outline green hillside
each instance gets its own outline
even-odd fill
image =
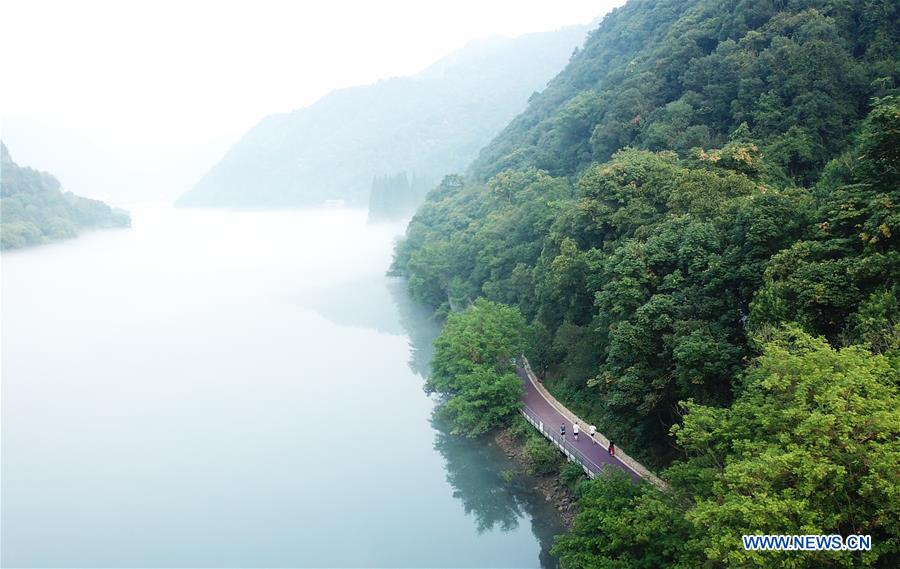
[[[900,5],[892,1],[631,1],[605,18],[562,72],[480,154],[465,177],[447,176],[417,212],[397,249],[392,272],[406,276],[411,295],[445,315],[481,297],[515,307],[530,325],[529,357],[552,392],[634,455],[659,468],[672,487],[668,494],[606,478],[584,485],[576,526],[556,546],[564,567],[894,566],[900,552],[900,292]],[[750,533],[873,535],[874,549],[867,553],[765,554],[744,552],[739,536]]]
[[[320,205],[325,200],[342,199],[353,205],[366,205],[373,178],[405,171],[418,178],[438,180],[446,174],[462,170],[476,157],[479,150],[524,108],[532,92],[542,89],[583,41],[588,29],[584,26],[570,26],[557,31],[529,34],[513,39],[497,37],[476,41],[445,57],[414,76],[385,79],[374,84],[334,91],[310,106],[288,113],[269,116],[243,136],[194,187],[176,202],[181,206],[256,208]]]
[[[535,166],[557,176],[579,173],[593,162],[608,160],[616,150],[628,146],[685,153],[695,147],[721,147],[744,122],[772,165],[796,182],[811,183],[828,160],[844,149],[857,123],[866,113],[870,97],[886,95],[898,73],[897,48],[900,31],[897,2],[771,1],[634,0],[612,12],[590,36],[579,54],[481,154],[470,170],[481,181],[509,167]]]
[[[17,165],[12,159],[5,145],[0,143],[2,151],[2,166],[0,170],[0,231],[2,250],[40,244],[60,239],[76,237],[81,230],[92,228],[126,227],[130,225],[130,218],[127,212],[112,208],[100,201],[81,197],[61,190],[59,181],[50,174]]]

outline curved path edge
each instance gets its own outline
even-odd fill
[[[578,463],[590,477],[594,477],[608,465],[621,469],[635,481],[644,480],[663,490],[667,490],[667,484],[644,466],[632,458],[617,445],[614,457],[608,454],[609,439],[598,431],[592,439],[589,434],[589,425],[555,399],[536,377],[527,359],[523,354],[516,367],[517,373],[522,378],[525,390],[521,411],[524,417],[572,461]],[[572,424],[578,424],[581,432],[579,440],[575,441],[571,432]],[[560,424],[567,425],[567,436],[561,437],[559,433]]]

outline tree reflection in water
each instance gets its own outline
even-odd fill
[[[557,567],[557,561],[549,552],[554,536],[564,531],[559,515],[534,489],[534,479],[524,475],[516,476],[508,483],[501,474],[506,470],[513,470],[515,465],[489,436],[473,439],[450,435],[448,426],[433,412],[431,424],[436,433],[434,447],[446,460],[447,481],[453,489],[453,496],[460,500],[467,515],[473,515],[478,533],[495,530],[508,531],[516,529],[523,520],[530,519],[533,533],[541,545],[540,566],[551,569]],[[410,340],[410,369],[424,380],[427,376],[433,351],[433,342],[440,330],[440,324],[433,320],[430,310],[412,301],[406,293],[405,282],[399,279],[389,279],[388,288],[398,311],[400,321]]]
[[[405,279],[397,278],[388,278],[386,286],[396,308],[399,322],[409,339],[410,353],[409,368],[424,380],[430,372],[430,362],[433,355],[433,342],[441,330],[441,323],[434,318],[432,312],[429,308],[415,302],[408,296]]]
[[[517,528],[523,515],[523,509],[520,499],[501,475],[502,469],[488,469],[489,466],[506,466],[496,459],[500,451],[485,438],[471,439],[449,434],[449,427],[434,413],[432,419],[432,426],[436,432],[434,447],[446,460],[447,479],[454,490],[453,495],[461,501],[467,515],[473,515],[476,521],[476,528],[479,533],[497,528],[503,531],[509,531]]]

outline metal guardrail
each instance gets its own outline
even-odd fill
[[[523,353],[518,359],[529,380],[542,397],[548,401],[552,407],[570,422],[581,424],[582,433],[589,427],[553,397],[539,381],[532,370],[529,362]],[[668,485],[644,466],[626,454],[624,450],[617,446],[616,451],[616,459],[622,464],[640,477],[664,491],[668,489]],[[564,448],[552,433],[547,433],[538,425],[539,420],[533,410],[527,409],[534,415],[533,419],[525,411],[526,407],[523,403],[522,414],[534,425],[552,442],[573,461],[579,463],[592,478],[597,475],[592,473],[582,460],[577,460],[571,456],[575,454],[582,455],[573,447],[568,449]],[[610,442],[599,430],[596,434],[596,439],[601,445],[608,446]],[[591,463],[598,469],[603,468]],[[592,462],[585,457],[586,462]]]
[[[579,465],[591,479],[601,472],[603,467],[586,456],[561,436],[557,436],[551,431],[545,428],[543,421],[539,419],[537,414],[529,407],[523,403],[521,408],[521,412],[525,419],[535,427],[571,461]]]

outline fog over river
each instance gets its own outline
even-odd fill
[[[560,528],[552,510],[521,481],[506,484],[500,473],[512,466],[492,443],[451,438],[431,417],[435,402],[421,390],[437,325],[406,296],[402,281],[384,276],[401,225],[369,225],[362,210],[231,212],[175,209],[158,204],[132,208],[133,229],[91,232],[75,240],[2,254],[2,566],[155,567],[417,566],[538,567],[552,565],[546,550]]]

